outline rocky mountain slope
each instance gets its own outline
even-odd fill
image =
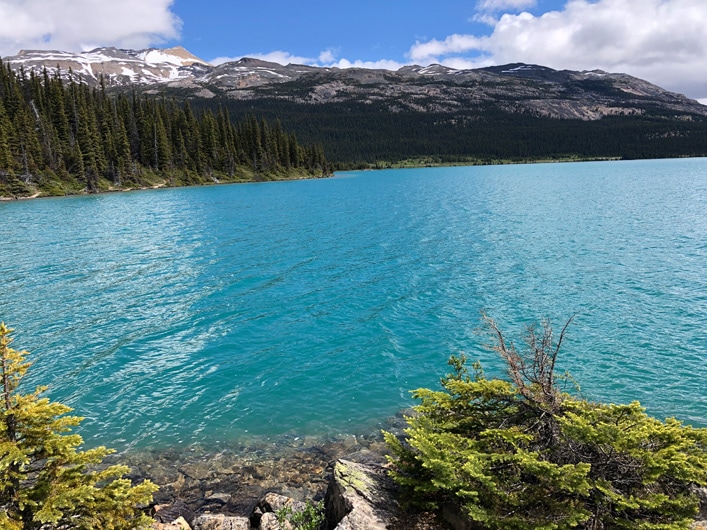
[[[102,77],[108,85],[117,86],[134,84],[147,85],[155,83],[163,83],[181,78],[191,77],[191,72],[200,65],[207,63],[181,47],[165,49],[129,50],[112,48],[98,48],[88,52],[77,53],[58,51],[34,50],[22,50],[17,55],[4,58],[16,72],[22,68],[26,72],[33,71],[40,74],[45,67],[52,76],[57,72],[66,77],[70,75],[92,85],[97,85]]]
[[[47,51],[25,51],[4,59],[16,70],[41,72],[45,67],[51,76],[58,71],[63,76],[71,75],[95,86],[103,79],[107,86],[117,89],[130,86],[151,93],[175,93],[183,97],[222,98],[235,101],[252,101],[265,98],[305,104],[316,104],[351,102],[380,106],[394,113],[408,111],[439,114],[451,114],[491,106],[504,111],[551,118],[593,120],[608,116],[662,115],[685,120],[707,116],[707,107],[682,95],[670,92],[648,82],[628,75],[598,71],[560,71],[538,65],[516,64],[468,70],[458,70],[438,65],[404,67],[395,72],[386,70],[322,68],[300,65],[283,65],[248,58],[213,66],[180,47],[167,49],[125,50],[102,48],[82,53]]]

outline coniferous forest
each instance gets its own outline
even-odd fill
[[[383,103],[337,102],[314,105],[299,104],[279,99],[262,97],[248,102],[203,100],[194,102],[194,107],[213,108],[216,104],[228,109],[234,121],[251,114],[266,120],[278,119],[303,142],[317,141],[324,145],[327,159],[342,169],[371,166],[413,159],[427,160],[431,163],[476,163],[487,164],[544,160],[637,159],[707,156],[707,120],[699,116],[680,116],[652,106],[647,101],[643,115],[607,116],[596,120],[562,119],[502,110],[491,103],[470,108],[460,108],[455,114],[413,111],[390,112]]]
[[[189,104],[161,98],[139,96],[135,93],[108,95],[104,85],[93,88],[70,79],[67,83],[57,75],[16,73],[4,64],[0,68],[0,196],[15,197],[37,194],[52,195],[165,185],[169,186],[327,176],[330,170],[321,145],[301,146],[293,133],[286,132],[278,121],[268,122],[248,115],[236,123],[222,109],[193,111]]]

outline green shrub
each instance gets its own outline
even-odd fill
[[[707,485],[707,430],[686,426],[672,418],[662,422],[648,416],[638,402],[625,405],[593,403],[561,391],[554,370],[557,356],[570,319],[555,342],[550,324],[528,329],[523,353],[506,340],[493,321],[484,316],[495,342],[491,347],[507,362],[509,380],[487,379],[477,362],[469,373],[464,355],[449,359],[454,372],[441,379],[443,390],[417,389],[412,394],[419,402],[401,439],[385,432],[386,440],[392,450],[393,478],[401,485],[410,503],[430,510],[448,502],[458,505],[481,528],[502,529],[626,528],[657,529],[688,528],[698,510],[698,500],[693,493],[693,485]]]
[[[284,527],[286,521],[293,530],[319,530],[324,523],[324,507],[321,501],[315,504],[307,500],[305,506],[302,510],[294,511],[291,506],[286,506],[276,512],[276,516],[280,525]]]
[[[65,415],[72,409],[41,396],[43,387],[30,394],[20,394],[16,389],[31,364],[24,360],[28,352],[11,349],[10,331],[3,322],[0,326],[0,454],[0,527],[4,530],[48,530],[52,529],[103,530],[124,530],[149,527],[152,521],[137,507],[151,501],[157,486],[148,481],[133,487],[128,479],[122,478],[129,470],[124,466],[101,466],[104,457],[112,452],[104,447],[83,451],[77,449],[84,443],[79,435],[67,433],[81,422],[82,418]]]

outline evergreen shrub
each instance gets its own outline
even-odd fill
[[[555,342],[550,324],[528,328],[522,352],[507,341],[492,319],[484,317],[493,338],[492,348],[507,362],[509,379],[487,378],[477,362],[470,373],[464,355],[451,357],[452,373],[441,379],[442,390],[418,389],[412,395],[421,402],[407,419],[408,426],[401,437],[384,433],[391,450],[392,476],[401,486],[408,503],[423,509],[437,509],[449,502],[461,508],[475,527],[494,529],[561,529],[570,528],[607,529],[611,528],[668,529],[688,528],[699,510],[695,487],[707,485],[707,429],[690,427],[671,417],[663,422],[648,416],[638,402],[623,405],[594,403],[563,391],[561,383],[572,379],[555,376],[555,364],[570,318]]]
[[[79,449],[83,442],[81,436],[68,433],[81,422],[82,418],[66,415],[72,410],[63,404],[52,402],[41,394],[46,390],[41,387],[31,394],[21,394],[17,388],[31,364],[24,360],[28,352],[11,349],[11,329],[0,323],[0,447],[0,529],[7,530],[121,530],[149,528],[152,522],[139,507],[150,502],[157,486],[149,481],[133,486],[129,480],[123,477],[130,469],[120,465],[101,465],[104,458],[112,451],[102,447],[83,451]]]

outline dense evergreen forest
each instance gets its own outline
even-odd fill
[[[292,133],[286,132],[277,120],[268,121],[245,115],[237,122],[232,122],[229,113],[222,109],[192,110],[188,102],[180,104],[172,100],[128,94],[108,95],[103,85],[96,88],[47,74],[15,73],[3,63],[0,67],[0,196],[14,197],[38,194],[51,195],[164,185],[179,185],[293,178],[328,175],[330,170],[321,145],[303,147]]]
[[[412,159],[427,160],[431,163],[487,163],[550,160],[619,158],[623,159],[707,156],[707,120],[702,116],[670,114],[646,101],[643,115],[608,116],[598,120],[564,119],[542,117],[527,113],[505,111],[492,103],[458,110],[455,114],[407,111],[391,112],[382,104],[352,101],[320,104],[304,104],[276,98],[261,98],[248,101],[237,101],[215,98],[211,100],[194,101],[195,107],[208,108],[217,105],[228,110],[234,121],[253,114],[267,120],[279,119],[284,127],[294,132],[301,141],[323,143],[326,157],[340,168],[355,167]]]

